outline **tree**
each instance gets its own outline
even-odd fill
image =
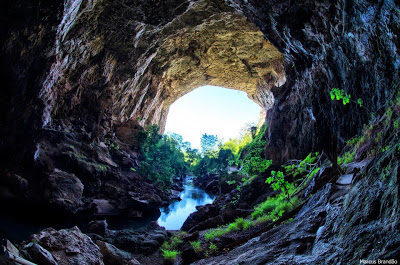
[[[201,144],[202,151],[203,155],[208,155],[214,150],[215,150],[218,139],[217,135],[209,135],[205,133],[206,134],[203,134],[200,140]]]
[[[142,145],[141,146],[141,155],[143,159],[139,168],[138,171],[141,175],[146,176],[162,189],[169,189],[171,186],[173,177],[182,175],[186,172],[188,168],[182,148],[182,138],[180,135],[168,136],[166,135],[162,136],[158,134],[158,126],[153,125],[148,127],[146,131],[141,132]]]

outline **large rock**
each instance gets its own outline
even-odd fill
[[[164,241],[168,239],[167,233],[163,227],[159,227],[157,223],[153,223],[147,228],[143,228],[133,231],[129,229],[119,230],[109,230],[108,236],[104,237],[104,241],[113,245],[121,249],[132,253],[141,254],[151,254],[157,251],[161,246]]]
[[[38,233],[31,236],[31,241],[36,242],[51,254],[59,265],[104,265],[103,261],[103,257],[98,246],[86,235],[81,232],[78,227],[74,227],[69,229],[56,230],[52,228],[45,229]]]
[[[103,254],[104,264],[107,265],[140,265],[140,263],[129,253],[125,251],[121,250],[110,244],[102,241],[96,241],[96,243],[99,247],[102,254]]]
[[[207,220],[208,219],[214,217],[219,214],[219,210],[217,206],[210,204],[206,204],[208,205],[201,206],[197,206],[197,211],[190,214],[188,218],[186,219],[181,228],[181,230],[186,231],[188,231],[200,223]]]
[[[81,206],[82,202],[81,200],[84,188],[82,183],[74,174],[70,174],[62,171],[56,168],[53,173],[49,174],[46,185],[47,189],[45,191],[44,198],[50,202],[72,212],[76,212],[79,206]]]
[[[37,264],[48,265],[58,265],[57,261],[56,261],[51,253],[38,244],[34,242],[30,243],[23,248],[27,249],[29,254],[33,261],[37,263]]]

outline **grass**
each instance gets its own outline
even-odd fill
[[[218,229],[212,229],[205,233],[204,232],[204,236],[205,240],[210,241],[217,237],[219,237],[226,234],[227,232],[227,231],[221,228],[216,228]]]
[[[170,240],[170,242],[166,241],[163,244],[161,248],[165,250],[172,250],[176,249],[179,245],[183,244],[182,238],[181,240],[179,236],[179,235],[177,236],[172,236]]]
[[[285,212],[289,212],[297,206],[302,202],[296,197],[291,198],[290,202],[286,200],[280,196],[275,197],[270,197],[265,201],[256,206],[255,210],[252,214],[252,218],[257,224],[269,221],[275,221],[281,217]]]
[[[175,235],[171,237],[169,241],[165,241],[160,248],[163,254],[164,259],[169,262],[172,263],[176,260],[177,255],[181,254],[180,253],[177,249],[179,245],[183,244],[183,240],[181,238],[185,236],[187,233],[182,231],[180,232],[175,233]]]
[[[242,218],[238,218],[235,220],[236,221],[229,224],[224,228],[220,227],[221,228],[212,229],[205,233],[204,236],[205,240],[210,241],[217,237],[219,237],[225,235],[225,234],[234,232],[239,231],[245,231],[247,230],[254,225],[252,221],[247,219]]]

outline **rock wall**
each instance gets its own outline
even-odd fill
[[[275,106],[267,113],[269,143],[266,149],[266,155],[276,163],[283,162],[289,158],[303,157],[312,149],[324,149],[329,152],[335,134],[338,138],[338,143],[341,147],[345,141],[359,132],[373,112],[379,111],[387,104],[399,87],[399,72],[400,60],[398,52],[399,44],[399,6],[397,1],[346,1],[342,0],[330,1],[259,1],[255,0],[243,1],[231,0],[230,4],[237,10],[242,12],[259,27],[266,37],[285,56],[285,69],[287,81],[283,88],[274,90]],[[364,103],[362,108],[353,103],[345,106],[341,103],[330,99],[329,92],[331,88],[339,88],[350,94],[353,101],[360,97]]]
[[[281,65],[283,58],[277,50],[263,38],[262,34],[257,28],[231,9],[218,1],[201,1],[193,2],[171,1],[169,7],[174,7],[175,17],[168,18],[166,13],[159,13],[145,3],[105,1],[93,1],[85,5],[85,1],[66,1],[64,5],[63,18],[58,27],[54,45],[55,59],[41,89],[40,96],[45,105],[43,116],[43,126],[53,126],[52,121],[74,115],[90,115],[103,127],[112,127],[132,119],[138,120],[141,125],[157,123],[164,127],[169,106],[178,98],[199,86],[207,84],[220,85],[245,91],[266,110],[273,104],[273,98],[269,90],[274,83],[284,83],[284,73]],[[137,14],[137,4],[144,14]]]

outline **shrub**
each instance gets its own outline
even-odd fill
[[[218,248],[214,243],[210,243],[209,249],[211,253],[211,254],[215,254],[218,250]]]
[[[163,254],[163,258],[168,261],[172,263],[176,260],[178,254],[180,254],[180,252],[175,250],[166,250],[162,249]]]
[[[273,197],[269,197],[266,201],[261,203],[255,207],[255,211],[252,214],[252,219],[255,219],[257,223],[269,221],[274,221],[280,218],[285,212],[289,212],[302,202],[296,197],[291,198],[289,202],[281,196],[277,195],[279,196]]]
[[[256,206],[255,206],[254,210],[255,210],[252,214],[252,219],[256,219],[261,216],[272,211],[273,210],[281,203],[282,199],[277,197],[270,197],[265,201],[263,202]]]
[[[201,241],[191,241],[190,243],[195,252],[196,253],[197,253],[201,252],[202,248],[201,250]]]
[[[350,150],[352,151],[345,152],[342,156],[338,157],[338,164],[347,164],[353,162],[355,155],[355,150]]]
[[[235,222],[231,223],[230,223],[227,228],[226,231],[230,233],[230,232],[234,232],[240,230],[240,229],[237,223]]]

